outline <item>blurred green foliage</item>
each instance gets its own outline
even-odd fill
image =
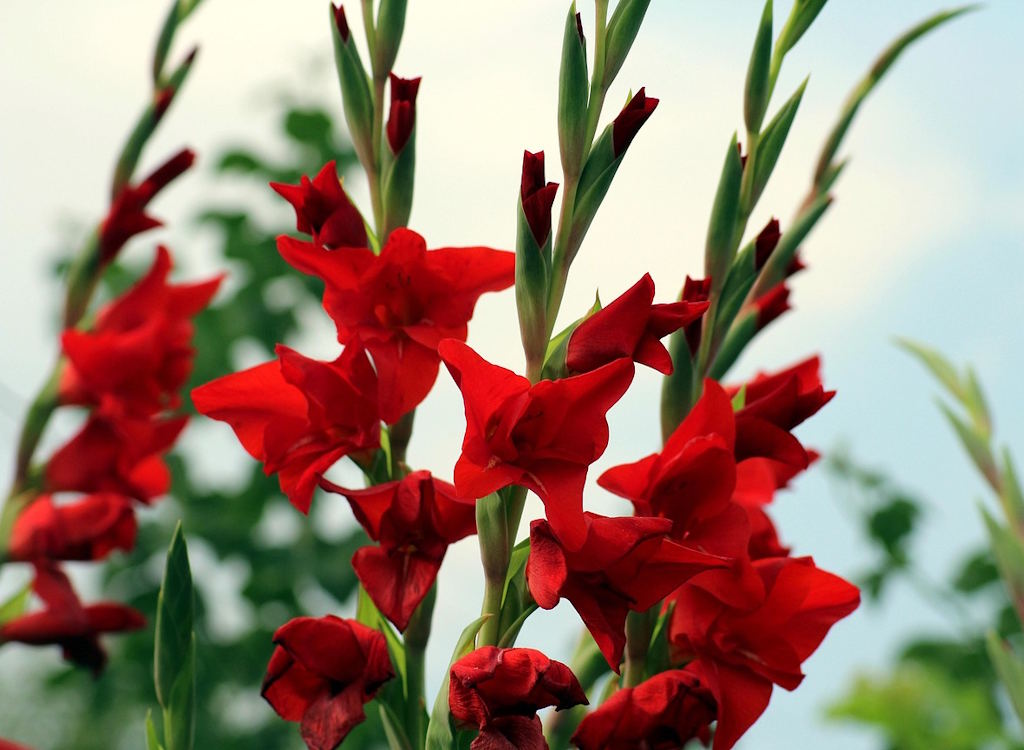
[[[888,673],[859,675],[847,688],[844,696],[827,709],[830,719],[858,722],[880,733],[883,750],[1024,750],[1000,685],[986,651],[986,631],[994,625],[1002,638],[1021,638],[1020,622],[997,573],[991,551],[985,546],[970,554],[956,566],[948,581],[933,581],[914,562],[913,546],[927,516],[927,504],[893,483],[882,473],[858,465],[845,451],[831,455],[826,465],[845,506],[851,510],[874,554],[874,563],[857,577],[868,604],[880,605],[887,597],[905,595],[891,585],[899,580],[941,614],[952,625],[941,634],[921,634],[903,645]]]
[[[296,725],[282,721],[259,697],[260,683],[273,647],[272,632],[292,616],[325,614],[306,611],[310,592],[342,603],[353,595],[357,584],[349,561],[355,549],[366,542],[360,529],[340,539],[323,537],[284,500],[275,478],[266,478],[256,460],[247,461],[247,475],[232,488],[207,489],[191,475],[181,454],[169,457],[173,478],[170,506],[142,514],[137,546],[130,555],[115,556],[102,570],[102,596],[135,606],[146,615],[150,626],[137,634],[104,639],[111,655],[108,670],[98,680],[66,666],[49,675],[44,686],[27,685],[19,700],[3,701],[16,726],[17,705],[37,705],[40,699],[55,707],[59,719],[33,732],[45,741],[45,750],[104,750],[145,747],[144,722],[147,710],[156,708],[153,680],[153,635],[161,563],[175,524],[180,516],[191,546],[206,553],[192,558],[200,593],[204,577],[216,577],[220,566],[246,571],[240,594],[243,605],[228,636],[213,624],[213,609],[234,607],[230,597],[214,602],[197,596],[197,748],[224,750],[292,750],[304,747]],[[239,342],[257,343],[270,359],[276,343],[292,341],[301,331],[297,309],[304,305],[319,306],[319,282],[289,268],[276,251],[275,236],[294,230],[294,224],[266,224],[263,210],[238,198],[227,207],[207,208],[196,218],[201,227],[218,235],[221,258],[216,264],[230,268],[229,292],[196,318],[195,346],[197,353],[192,380],[186,390],[239,368],[233,357]],[[234,196],[265,193],[269,200],[276,200],[266,182],[298,182],[302,174],[314,174],[332,158],[343,175],[356,164],[354,153],[323,107],[291,105],[281,116],[281,131],[286,148],[270,147],[288,156],[278,161],[264,156],[262,148],[232,147],[219,156],[214,168],[219,183],[239,186]],[[259,533],[260,521],[273,513],[296,514],[299,538],[276,544]],[[368,721],[347,739],[344,748],[373,747],[372,736],[380,735],[378,710],[368,705]],[[285,305],[267,305],[272,286],[286,280],[299,292]],[[129,286],[138,275],[117,268],[104,280],[110,293]],[[227,464],[243,460],[237,454],[225,456]],[[282,223],[291,215],[290,209],[280,212]]]

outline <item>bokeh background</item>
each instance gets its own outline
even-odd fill
[[[1024,354],[1024,154],[1018,145],[1024,114],[1024,3],[997,0],[926,39],[908,53],[865,107],[846,144],[852,160],[836,189],[837,203],[803,248],[810,269],[793,281],[795,311],[776,323],[738,363],[737,378],[820,352],[836,398],[799,436],[828,454],[841,447],[923,502],[908,553],[925,576],[945,581],[983,538],[975,502],[984,495],[931,398],[935,389],[918,365],[891,344],[896,335],[922,340],[975,367],[988,389],[1000,439],[1024,453],[1024,405],[1019,386]],[[287,229],[288,208],[261,185],[266,175],[316,169],[320,155],[345,151],[343,138],[317,112],[342,122],[324,5],[320,0],[205,0],[182,34],[202,47],[196,69],[148,152],[149,164],[185,143],[199,151],[200,167],[161,196],[154,210],[169,226],[140,238],[126,254],[130,265],[147,263],[158,240],[177,251],[183,276],[234,269],[226,297],[246,288],[280,314],[214,322],[251,331],[205,365],[241,367],[267,358],[266,339],[280,330],[308,356],[332,355],[332,329],[299,280],[245,256],[267,259],[273,229]],[[21,413],[54,356],[59,284],[53,272],[104,209],[111,163],[148,90],[148,63],[165,2],[48,0],[0,7],[0,246],[4,250],[0,290],[0,455],[12,455]],[[705,228],[724,147],[742,121],[741,92],[760,3],[657,0],[609,99],[609,107],[642,85],[662,103],[633,145],[574,268],[563,308],[568,320],[588,307],[597,288],[609,300],[650,270],[664,302],[677,291],[685,274],[699,275]],[[397,73],[424,76],[418,104],[417,193],[411,224],[434,246],[472,244],[512,247],[521,150],[558,151],[554,120],[563,2],[411,2]],[[212,539],[241,527],[226,550],[195,540],[192,553],[210,618],[207,638],[215,645],[247,644],[238,673],[260,674],[270,649],[263,636],[300,607],[321,615],[327,608],[354,609],[341,580],[277,596],[290,582],[253,581],[258,565],[244,556],[246,535],[259,540],[263,564],[286,558],[330,575],[350,555],[352,522],[344,505],[321,497],[310,523],[252,477],[254,467],[223,425],[194,421],[184,440],[190,500],[170,501],[153,513],[141,578],[156,579],[165,523],[185,507]],[[807,665],[804,685],[793,695],[777,689],[770,708],[739,747],[871,750],[885,746],[878,729],[823,718],[858,673],[884,674],[909,638],[928,634],[952,638],[964,625],[898,575],[878,605],[867,605],[838,626]],[[810,84],[778,169],[750,225],[778,216],[785,225],[808,186],[814,158],[848,90],[893,36],[943,5],[925,0],[833,0],[787,60],[777,87],[780,101],[810,72]],[[129,700],[111,686],[145,672],[143,640],[134,674],[117,662],[98,685],[62,672],[57,654],[8,647],[0,651],[0,733],[47,747],[89,748],[97,738],[69,737],[39,721],[44,714],[76,720],[75,691],[106,690],[107,709]],[[819,467],[778,500],[775,514],[785,540],[826,568],[854,578],[878,566],[878,547],[863,534],[862,508]],[[456,632],[478,613],[481,588],[473,540],[451,549],[442,572],[429,669],[438,682]],[[444,373],[418,417],[409,461],[445,475],[457,456],[463,428],[459,393]],[[641,370],[629,395],[611,412],[612,444],[592,473],[655,450],[658,377]],[[522,368],[512,294],[485,297],[471,328],[470,343],[489,359]],[[229,717],[241,736],[277,730],[281,748],[296,735],[253,695],[227,690],[209,710]],[[567,658],[578,626],[572,609],[561,607],[532,617],[519,641]],[[120,576],[75,571],[88,588],[129,592],[147,588],[122,570]],[[141,713],[115,735],[100,736],[100,747],[141,746]],[[594,486],[586,497],[594,510],[623,513],[626,508]],[[0,576],[0,597],[24,579],[9,565]],[[346,184],[360,201],[365,189],[355,171]],[[254,608],[261,590],[278,604]],[[778,2],[775,18],[784,19],[790,3]]]

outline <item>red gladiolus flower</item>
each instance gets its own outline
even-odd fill
[[[222,276],[200,283],[173,285],[166,283],[172,261],[166,248],[160,246],[153,267],[136,285],[101,311],[91,332],[68,329],[62,334],[62,346],[69,363],[61,373],[59,396],[62,403],[98,405],[107,412],[145,417],[181,405],[179,391],[191,372],[194,350],[191,345],[194,327],[190,319],[207,305],[219,286]]]
[[[137,525],[130,498],[110,493],[98,493],[66,505],[55,505],[50,495],[40,496],[19,515],[12,530],[9,553],[12,559],[21,560],[51,559],[58,560],[100,560],[117,548],[128,552],[134,547]]]
[[[293,207],[296,214],[298,231],[312,236],[314,244],[325,248],[346,247],[367,248],[367,235],[362,217],[345,192],[338,178],[335,160],[330,160],[312,180],[303,175],[298,185],[271,182],[270,187],[287,200]],[[341,11],[342,20],[345,14]]]
[[[409,140],[415,126],[415,103],[421,78],[403,79],[391,73],[389,77],[391,86],[390,91],[391,100],[388,121],[386,127],[387,138],[392,154],[396,155],[402,151]]]
[[[670,354],[659,339],[699,319],[708,306],[707,302],[692,303],[684,301],[668,304],[652,304],[655,291],[654,282],[648,273],[641,280],[611,303],[582,322],[571,335],[567,348],[566,365],[571,372],[587,372],[618,358],[627,357],[667,375],[672,373],[673,367]]]
[[[381,545],[360,548],[352,558],[352,565],[359,579],[375,604],[401,631],[405,630],[414,611],[430,590],[449,545],[476,532],[475,503],[457,498],[454,486],[432,477],[428,471],[416,471],[401,479],[360,490],[346,489],[323,479],[320,484],[325,490],[343,495],[347,498],[355,515],[369,536]]]
[[[521,204],[528,224],[538,246],[543,247],[550,235],[552,219],[551,215],[552,207],[559,183],[545,182],[544,151],[534,153],[524,151],[521,185]]]
[[[457,661],[450,670],[449,707],[458,726],[479,728],[479,733],[470,746],[474,750],[543,750],[547,748],[537,710],[553,705],[559,710],[589,703],[577,679],[566,665],[549,659],[541,652],[526,648],[500,648],[488,646],[476,650]]]
[[[576,550],[585,542],[586,528],[582,510],[582,493],[589,465],[602,455],[609,438],[605,414],[627,390],[635,371],[631,361],[622,359],[588,373],[555,381],[544,381],[532,386],[526,378],[487,362],[459,340],[442,341],[439,352],[464,397],[467,426],[461,454],[454,471],[455,485],[460,495],[477,498],[516,483],[535,492],[545,504],[547,518],[564,545]]]
[[[820,376],[820,357],[813,356],[777,373],[760,373],[743,386],[727,387],[727,392],[731,397],[744,387],[744,407],[737,412],[737,422],[754,418],[763,419],[785,430],[791,430],[817,412],[834,397],[836,391],[825,391]]]
[[[100,412],[94,412],[79,433],[53,455],[45,468],[44,491],[111,492],[128,496],[144,503],[149,503],[167,492],[170,485],[170,474],[163,457],[171,448],[187,423],[187,417],[140,419],[108,416]]]
[[[613,122],[613,152],[616,159],[625,152],[640,129],[650,116],[659,103],[658,99],[647,97],[645,93],[645,87],[641,87],[639,91],[634,95]]]
[[[761,595],[748,602],[730,590],[730,579],[716,571],[693,578],[677,594],[668,638],[680,658],[696,657],[704,669],[707,683],[720,706],[713,750],[730,749],[767,706],[774,684],[793,691],[803,679],[801,663],[814,652],[830,628],[859,605],[859,591],[848,582],[816,567],[810,557],[758,560],[753,565],[761,586]]]
[[[21,616],[0,626],[0,643],[7,641],[36,645],[56,644],[62,647],[64,659],[89,668],[98,676],[106,662],[106,655],[98,640],[100,633],[134,630],[145,626],[145,620],[141,614],[132,608],[117,603],[103,602],[83,607],[65,574],[53,564],[37,564],[33,590],[44,602],[46,609]]]
[[[703,680],[699,662],[682,669],[662,672],[634,687],[617,690],[595,711],[584,718],[571,740],[581,750],[677,750],[695,738],[707,745],[710,741],[710,723],[716,719],[717,705],[715,699]]]
[[[0,750],[31,750],[26,746],[22,745],[0,738]]]
[[[335,323],[342,345],[359,338],[371,356],[379,379],[380,415],[390,425],[425,399],[436,379],[440,361],[436,347],[444,337],[465,341],[476,301],[484,292],[504,290],[514,283],[514,253],[480,247],[428,250],[422,237],[406,228],[394,231],[378,256],[368,249],[346,249],[344,253],[327,252],[285,236],[278,239],[278,248],[285,260],[301,271],[321,278],[325,282],[324,307]]]
[[[673,520],[672,537],[687,545],[714,554],[738,557],[743,555],[748,543],[749,533],[743,510],[731,501],[736,475],[734,454],[735,426],[731,402],[724,390],[712,380],[706,380],[703,394],[689,414],[669,438],[661,451],[634,463],[609,468],[597,481],[600,486],[633,502],[637,515],[662,517]]]
[[[370,701],[382,685],[395,676],[382,633],[356,622],[328,615],[320,618],[304,617],[295,618],[277,630],[273,639],[276,646],[264,678],[261,694],[283,719],[300,723],[301,736],[310,750],[334,750],[354,727],[365,719],[364,704]]]
[[[696,573],[725,564],[724,560],[683,546],[665,537],[673,529],[671,520],[656,518],[611,518],[585,512],[587,534],[585,544],[577,551],[566,550],[545,520],[536,520],[531,523],[530,552],[526,569],[526,575],[531,594],[538,605],[545,609],[553,609],[563,597],[571,602],[595,640],[612,669],[618,672],[625,643],[625,622],[629,611],[647,611]]]
[[[99,229],[99,248],[101,265],[113,260],[127,241],[137,234],[162,225],[160,221],[146,214],[145,210],[149,202],[162,189],[192,166],[196,155],[191,150],[183,149],[135,186],[125,185],[115,197],[108,212]],[[168,104],[173,90],[166,96]]]
[[[785,281],[780,283],[758,298],[753,303],[756,310],[756,328],[759,332],[783,314],[792,308],[789,304],[789,297],[790,291]]]
[[[379,445],[380,425],[377,409],[376,375],[364,351],[356,345],[348,346],[334,362],[326,362],[310,359],[280,344],[277,348],[278,360],[225,376],[193,390],[192,399],[198,411],[208,417],[229,423],[246,452],[263,463],[266,475],[277,473],[282,491],[299,511],[308,513],[314,491],[321,474],[342,457],[354,452],[375,448]]]

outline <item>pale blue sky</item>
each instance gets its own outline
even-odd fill
[[[824,355],[827,380],[840,394],[800,435],[823,450],[847,439],[861,458],[890,472],[934,504],[918,555],[939,576],[981,536],[973,501],[983,493],[933,405],[929,378],[889,343],[895,334],[916,337],[976,366],[991,395],[1000,434],[1024,458],[1024,405],[1018,384],[1024,360],[1024,159],[1019,145],[1024,112],[1024,3],[1002,0],[938,32],[910,52],[863,110],[844,150],[854,158],[837,188],[837,205],[805,247],[810,269],[795,282],[795,308],[740,362],[740,371],[777,367],[818,350]],[[0,284],[0,378],[14,393],[29,394],[49,363],[56,296],[44,270],[54,257],[64,217],[90,222],[101,210],[114,152],[145,94],[149,47],[165,3],[116,0],[95,4],[67,1],[5,6],[0,12],[0,100],[5,102],[0,149],[0,245],[7,249]],[[596,286],[609,299],[649,269],[666,300],[688,272],[697,275],[708,210],[724,146],[741,121],[740,94],[759,4],[750,0],[657,0],[611,102],[642,85],[663,102],[634,145],[578,263],[566,300],[568,316],[588,305]],[[419,192],[412,222],[432,244],[509,244],[521,149],[557,149],[553,124],[557,51],[565,7],[549,0],[470,2],[413,3],[397,72],[424,75],[419,112]],[[304,94],[335,102],[333,80],[299,75],[309,57],[328,55],[324,3],[207,0],[184,35],[203,44],[197,70],[149,154],[150,161],[186,142],[208,159],[225,140],[266,138],[274,122],[268,100],[289,80]],[[945,5],[925,0],[833,0],[785,65],[778,90],[781,99],[810,71],[811,83],[775,181],[762,202],[762,223],[771,211],[786,221],[806,187],[815,153],[845,94],[885,43],[913,22]],[[767,750],[828,746],[835,750],[867,750],[878,747],[869,734],[818,721],[822,703],[841,690],[857,667],[882,668],[905,634],[943,624],[908,596],[885,612],[863,609],[836,629],[807,667],[808,679],[794,695],[778,691],[769,711],[740,747]],[[812,474],[777,504],[783,537],[830,569],[852,574],[866,562],[864,549],[820,474]],[[654,450],[657,380],[646,372],[612,416],[613,444],[595,470]],[[214,190],[204,176],[183,179],[156,208],[173,226],[159,236],[183,252],[191,269],[214,269],[209,242],[179,226]],[[445,421],[445,433],[414,441],[411,460],[445,474],[456,456],[461,432],[459,395],[444,377],[417,422]],[[474,549],[464,544],[452,552],[440,588],[444,626],[451,633],[477,611]],[[469,340],[487,356],[517,366],[520,360],[511,295],[484,301]],[[523,641],[568,656],[572,613],[561,608],[530,623]],[[193,451],[244,460],[219,425],[191,429]],[[0,454],[10,454],[15,423],[0,413]],[[309,354],[331,351],[327,326],[310,336]],[[441,670],[450,645],[440,642],[430,654],[433,671]],[[594,491],[593,507],[615,509],[608,498]],[[134,252],[149,253],[157,234],[139,242]]]

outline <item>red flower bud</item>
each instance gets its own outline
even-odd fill
[[[573,744],[582,750],[676,750],[696,738],[706,745],[711,741],[710,723],[716,719],[717,704],[713,695],[703,680],[699,663],[683,669],[661,672],[635,687],[618,690],[595,711],[584,718],[572,738]]]
[[[70,504],[56,506],[49,495],[40,496],[19,515],[12,530],[9,553],[12,559],[27,561],[41,559],[66,560],[100,560],[116,549],[128,551],[134,547],[137,525],[130,498],[110,493],[96,493]]]
[[[627,357],[667,375],[673,370],[670,354],[659,339],[698,320],[709,305],[705,302],[692,303],[685,301],[668,304],[652,304],[655,291],[654,283],[648,273],[641,280],[615,300],[582,322],[571,335],[567,348],[566,365],[571,372],[586,372],[619,358]]]
[[[764,266],[773,251],[777,245],[781,236],[778,219],[772,218],[759,234],[755,240],[755,270],[760,271]]]
[[[299,185],[294,185],[270,182],[270,187],[287,200],[295,209],[298,231],[311,235],[315,244],[326,248],[345,247],[367,248],[367,236],[363,219],[343,189],[337,175],[336,163],[333,159],[325,165],[313,180],[303,175]]]
[[[36,568],[33,590],[46,606],[44,610],[23,615],[0,626],[0,641],[15,641],[32,645],[60,645],[66,660],[91,669],[96,676],[101,672],[106,662],[106,654],[98,640],[101,633],[135,630],[145,626],[145,620],[141,614],[132,608],[116,603],[104,602],[83,606],[66,576],[56,565],[39,563]]]
[[[336,6],[332,5],[335,23],[340,37],[343,42],[347,43],[350,37],[350,30],[343,5],[340,4]]]
[[[391,101],[388,121],[386,127],[386,131],[389,145],[393,154],[397,154],[402,151],[412,134],[415,124],[415,103],[421,78],[407,79],[400,78],[393,74],[389,74],[391,84]]]
[[[634,95],[613,122],[613,131],[612,136],[614,157],[618,158],[625,152],[640,129],[651,115],[658,104],[660,100],[647,97],[645,93],[645,87],[642,88]]]
[[[534,153],[524,151],[521,185],[521,203],[525,216],[537,245],[543,248],[551,232],[552,216],[552,207],[558,187],[558,183],[550,182],[545,183],[544,151]]]
[[[757,320],[756,324],[757,330],[761,330],[791,308],[789,304],[789,297],[790,291],[786,283],[782,282],[754,301],[757,313]]]
[[[370,701],[382,685],[395,676],[384,635],[358,622],[328,615],[320,618],[304,617],[295,618],[277,630],[273,639],[276,646],[264,679],[261,694],[283,719],[300,723],[301,736],[310,750],[334,750],[355,726],[365,720],[364,704]]]
[[[107,215],[100,226],[99,237],[100,261],[104,264],[111,261],[130,238],[144,231],[161,225],[160,221],[144,213],[149,201],[161,190],[190,167],[194,163],[195,155],[191,150],[185,149],[175,155],[135,186],[127,185],[120,190],[113,200]]]
[[[681,295],[681,300],[693,303],[705,302],[709,300],[711,285],[711,277],[695,281],[687,275]],[[695,356],[699,349],[702,330],[702,320],[698,319],[685,327],[685,334],[691,354]]]
[[[474,651],[455,662],[450,671],[449,706],[457,725],[479,729],[479,734],[471,746],[472,750],[498,750],[502,748],[516,748],[520,750],[542,750],[546,746],[540,721],[536,714],[539,709],[553,705],[559,710],[589,703],[577,679],[566,665],[550,659],[537,650],[525,648],[500,648],[488,646]]]

